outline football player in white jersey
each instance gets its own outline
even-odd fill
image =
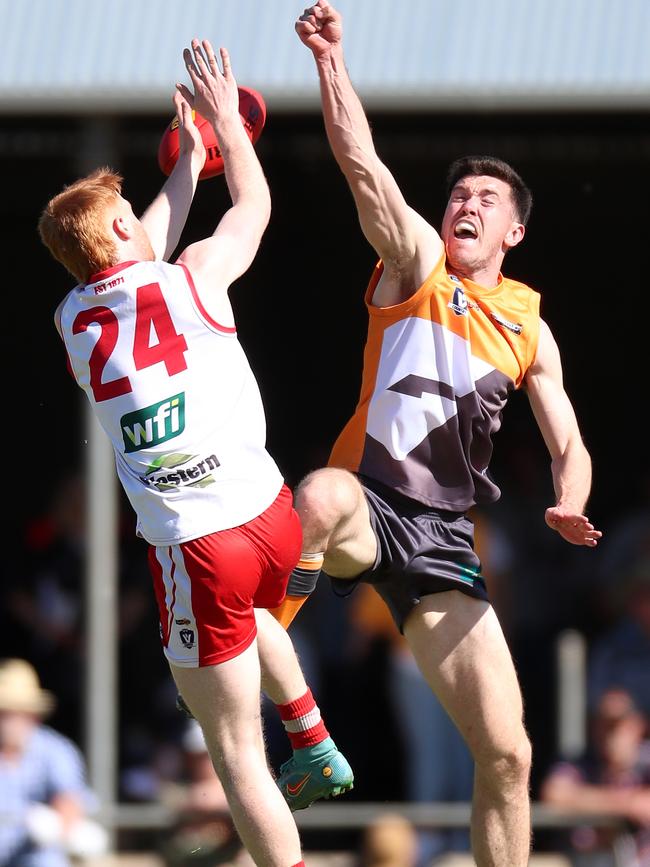
[[[302,533],[290,492],[265,445],[265,420],[259,391],[236,334],[227,288],[250,267],[270,217],[270,195],[264,174],[239,116],[238,92],[227,51],[221,48],[222,71],[208,41],[194,40],[183,56],[193,89],[177,84],[174,101],[181,127],[181,154],[166,184],[140,220],[121,193],[121,177],[103,168],[65,188],[46,205],[38,226],[46,247],[79,281],[60,304],[54,317],[66,348],[70,367],[113,445],[118,475],[137,516],[138,533],[148,542],[164,650],[180,693],[200,724],[242,841],[258,865],[286,867],[303,864],[298,833],[290,811],[352,787],[352,771],[328,734],[286,632],[268,611],[284,599],[288,576],[300,553]],[[211,237],[188,246],[173,265],[165,261],[178,243],[206,154],[192,117],[192,107],[212,124],[221,147],[231,204]],[[267,766],[260,717],[261,684],[277,706],[295,752],[275,782]]]

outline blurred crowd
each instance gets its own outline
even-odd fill
[[[569,830],[539,834],[535,847],[563,851],[573,867],[650,867],[650,509],[644,497],[608,527],[596,552],[570,547],[544,526],[543,515],[548,493],[539,479],[548,471],[522,449],[510,464],[517,481],[488,513],[474,513],[477,543],[491,595],[515,659],[523,690],[527,725],[534,746],[533,798],[567,813],[583,813]],[[44,515],[32,515],[14,546],[0,590],[4,626],[0,634],[0,867],[59,867],[106,847],[84,765],[84,662],[85,658],[84,571],[86,501],[82,474],[69,473],[62,478]],[[323,581],[290,629],[308,681],[317,693],[330,730],[355,769],[355,786],[346,801],[470,801],[473,765],[463,742],[422,680],[409,650],[373,589],[363,585],[349,597],[338,598]],[[159,645],[157,614],[146,561],[146,544],[135,538],[130,510],[125,504],[121,526],[119,592],[119,798],[126,803],[165,803],[176,818],[170,829],[126,837],[123,845],[153,847],[167,866],[246,863],[198,728],[176,709],[176,692]],[[384,864],[388,867],[430,867],[452,852],[470,851],[465,829],[417,830],[397,816],[361,834],[306,831],[308,849],[358,851],[358,865]],[[584,756],[558,755],[556,639],[567,627],[581,632],[587,644],[588,729]],[[277,768],[288,756],[287,741],[272,704],[263,704],[270,764]],[[382,719],[379,729],[369,731],[364,719]]]

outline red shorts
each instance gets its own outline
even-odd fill
[[[180,667],[196,667],[221,663],[237,656],[251,644],[257,634],[253,607],[272,608],[281,603],[285,595],[289,574],[298,561],[302,543],[302,532],[290,489],[284,484],[274,503],[258,517],[245,524],[172,546],[150,546],[148,555],[160,617],[161,635],[165,654],[169,662]]]

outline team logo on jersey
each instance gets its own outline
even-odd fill
[[[120,421],[124,445],[126,453],[130,453],[154,446],[174,438],[183,432],[185,426],[184,393],[180,393],[147,407],[125,414]]]
[[[188,628],[184,628],[179,631],[179,636],[181,641],[183,645],[186,649],[192,649],[195,644],[195,634],[194,630]]]
[[[523,329],[522,325],[511,321],[506,319],[495,312],[491,312],[491,315],[494,320],[501,325],[517,334],[521,334]]]
[[[206,456],[199,460],[197,455],[190,455],[182,453],[172,453],[158,456],[148,467],[145,475],[139,477],[143,484],[161,491],[175,490],[181,486],[201,488],[216,482],[212,473],[221,465],[215,454]]]
[[[461,285],[455,286],[452,300],[448,303],[447,307],[451,309],[458,315],[467,315],[468,309],[468,302],[462,287]]]

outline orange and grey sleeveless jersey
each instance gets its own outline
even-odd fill
[[[372,297],[383,270],[381,261],[376,267],[366,294],[369,322],[360,399],[354,414],[333,446],[328,465],[345,468],[387,486],[408,497],[437,509],[464,511],[475,504],[498,500],[500,491],[488,475],[493,436],[501,424],[501,414],[510,390],[519,387],[536,354],[539,331],[539,294],[523,284],[501,277],[497,287],[489,290],[447,272],[444,254],[430,275],[411,297],[398,305],[383,308],[372,305]]]
[[[147,261],[121,264],[92,277],[92,282],[72,289],[61,306],[61,329],[73,374],[89,400],[114,449],[118,475],[138,519],[137,532],[153,545],[175,544],[245,523],[259,515],[275,500],[284,479],[265,446],[266,430],[264,411],[258,387],[234,328],[220,326],[205,311],[188,270],[181,265]]]

